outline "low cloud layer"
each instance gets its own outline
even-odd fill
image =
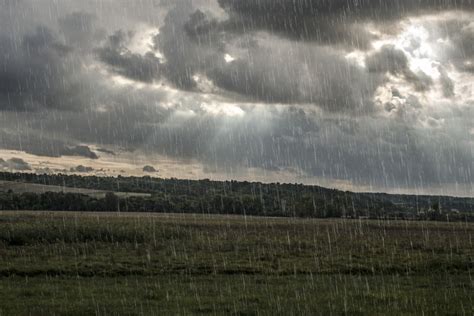
[[[453,194],[473,195],[474,109],[474,4],[472,0],[372,1],[235,0],[161,1],[142,0],[135,2],[102,0],[97,2],[57,1],[0,1],[0,149],[20,151],[39,156],[85,158],[84,166],[107,159],[121,159],[130,154],[139,152],[152,160],[155,155],[163,155],[184,164],[202,164],[209,174],[236,177],[252,170],[292,176],[279,180],[323,181],[325,185],[348,183],[354,188],[432,192],[441,187],[450,187]],[[163,166],[150,162],[154,166],[162,172]]]
[[[80,165],[77,166],[73,168],[70,168],[70,172],[77,173],[89,173],[94,171],[94,168],[86,166]]]
[[[157,170],[152,166],[148,165],[147,165],[145,166],[144,166],[142,170],[143,170],[143,172],[151,173],[155,173],[159,171]]]
[[[16,157],[5,160],[1,158],[0,159],[0,169],[15,171],[27,171],[32,170],[31,166],[21,158],[14,158]]]
[[[161,64],[160,59],[155,56],[152,52],[148,52],[144,55],[133,53],[126,48],[130,37],[133,37],[133,34],[127,34],[120,30],[109,36],[106,44],[97,50],[100,61],[101,61],[109,66],[111,70],[125,77],[135,80],[146,82],[151,82],[160,78],[161,74]]]

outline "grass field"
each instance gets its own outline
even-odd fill
[[[69,213],[0,212],[0,315],[136,315],[199,314],[270,315],[474,315],[474,224],[464,223],[361,221],[353,220],[317,220],[223,216],[152,214]]]
[[[0,192],[10,190],[16,193],[38,193],[53,192],[74,193],[83,194],[91,196],[97,198],[104,198],[107,192],[102,190],[95,190],[80,188],[67,187],[63,186],[47,185],[23,182],[7,181],[0,181]],[[114,192],[117,196],[122,197],[128,197],[132,196],[141,197],[148,197],[152,195],[148,193],[119,192]]]

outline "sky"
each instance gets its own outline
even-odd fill
[[[46,173],[55,172],[106,175],[147,175],[160,177],[302,183],[356,191],[474,196],[474,0],[82,0],[0,0],[0,170]]]

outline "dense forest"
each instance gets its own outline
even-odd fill
[[[102,177],[58,174],[54,175],[23,173],[12,173],[2,172],[0,176],[0,180],[106,191],[105,197],[100,198],[85,194],[75,193],[47,192],[37,193],[33,192],[21,193],[10,190],[0,192],[0,210],[53,210],[78,211],[168,212],[219,214],[239,214],[244,215],[325,218],[345,217],[350,218],[387,218],[474,221],[474,199],[439,196],[424,196],[392,195],[380,193],[361,193],[347,192],[315,186],[309,186],[298,184],[260,183],[229,181],[164,179],[148,177]],[[113,192],[149,193],[151,196],[120,196]]]

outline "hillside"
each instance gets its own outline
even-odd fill
[[[35,193],[40,194],[48,192],[63,193],[71,193],[82,194],[91,196],[99,198],[104,198],[108,191],[94,189],[90,189],[74,187],[70,187],[55,185],[49,185],[34,183],[14,181],[0,181],[0,192],[5,192],[10,190],[16,193]],[[114,193],[120,197],[138,196],[136,197],[148,197],[152,195],[148,193],[124,192],[116,192]]]
[[[57,175],[40,175],[25,173],[0,173],[0,191],[4,191],[0,197],[0,209],[31,209],[97,211],[137,211],[228,214],[238,214],[266,216],[304,217],[325,218],[330,217],[375,218],[391,218],[450,220],[470,220],[474,214],[474,199],[443,196],[392,195],[383,193],[361,193],[347,192],[315,186],[276,183],[270,184],[232,181],[188,180],[154,178],[148,177],[104,177],[55,174]],[[105,192],[117,192],[107,197]]]

